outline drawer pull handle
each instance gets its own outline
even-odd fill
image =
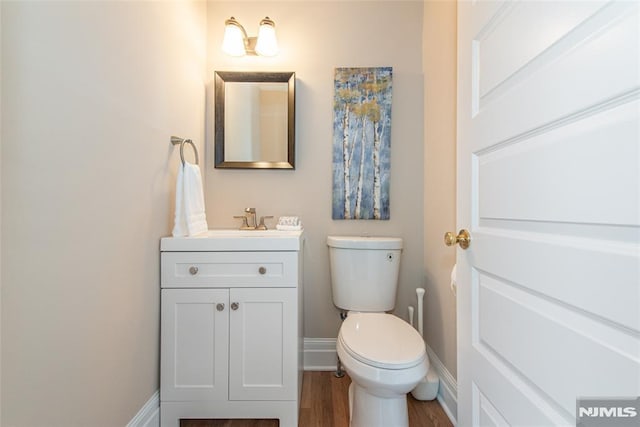
[[[197,274],[199,270],[198,267],[194,266],[191,266],[188,271],[191,275],[195,275]]]
[[[239,307],[239,303],[235,302],[232,302],[230,306],[232,310],[236,311]]]
[[[259,270],[259,274],[264,275],[266,273],[267,269],[263,266],[260,266],[258,272]]]
[[[216,306],[217,311],[223,311],[225,306],[225,304],[223,303],[218,303]]]

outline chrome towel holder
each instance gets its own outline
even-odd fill
[[[184,153],[184,144],[190,144],[194,150],[195,158],[195,165],[199,164],[199,158],[197,148],[193,141],[190,139],[181,138],[176,136],[171,136],[171,142],[174,146],[180,144],[180,158],[184,167],[185,162]]]

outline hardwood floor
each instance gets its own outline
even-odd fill
[[[340,379],[334,377],[332,372],[304,372],[304,379],[299,423],[300,427],[349,427],[348,388],[351,381],[347,376]],[[410,427],[452,427],[452,424],[437,401],[418,401],[408,395],[408,407]],[[278,420],[183,420],[180,427],[278,427]]]

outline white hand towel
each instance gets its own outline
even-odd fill
[[[198,166],[186,162],[179,168],[176,187],[176,196],[175,225],[172,233],[174,237],[185,236],[193,236],[207,232],[208,228],[205,212],[202,180],[200,170]]]

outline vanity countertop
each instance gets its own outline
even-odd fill
[[[304,237],[302,231],[258,230],[214,229],[202,235],[191,237],[166,237],[161,239],[160,251],[165,252],[215,251],[297,251],[301,249]]]

